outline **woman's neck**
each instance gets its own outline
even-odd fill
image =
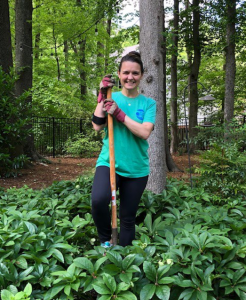
[[[127,97],[132,98],[134,98],[138,96],[139,95],[138,90],[128,90],[123,88],[122,90],[122,94]]]

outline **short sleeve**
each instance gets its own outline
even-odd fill
[[[148,104],[144,117],[143,122],[149,122],[155,124],[156,116],[156,101],[150,98],[148,98]]]

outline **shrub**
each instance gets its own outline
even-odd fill
[[[0,153],[0,177],[3,176],[8,177],[17,175],[17,170],[20,169],[27,160],[27,157],[24,155],[15,155],[14,150],[20,146],[23,140],[30,132],[26,129],[26,125],[28,124],[30,120],[26,118],[26,114],[28,107],[25,100],[29,93],[27,92],[17,98],[13,95],[14,86],[16,78],[12,73],[8,74],[3,71],[0,66],[0,116],[1,114],[0,123]]]
[[[69,138],[65,144],[64,150],[66,154],[70,154],[76,157],[92,157],[96,155],[100,150],[102,145],[102,142],[97,140],[93,140],[93,133],[89,134],[91,135],[77,134],[72,138]]]
[[[21,189],[10,189],[5,192],[0,190],[0,285],[2,300],[11,299],[40,299],[44,300],[93,299],[128,299],[137,300],[159,299],[186,300],[245,299],[246,293],[245,283],[246,279],[246,245],[245,230],[246,202],[242,197],[222,205],[213,200],[214,195],[201,188],[191,188],[184,183],[172,180],[168,182],[167,189],[157,196],[149,192],[144,193],[139,210],[136,228],[136,238],[131,246],[124,247],[118,246],[106,250],[96,242],[97,234],[91,214],[90,198],[92,179],[82,177],[73,182],[68,181],[56,182],[47,189],[34,191],[25,187]]]

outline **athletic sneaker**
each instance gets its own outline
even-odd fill
[[[101,243],[101,245],[102,247],[107,248],[111,247],[114,245],[112,244],[108,241],[107,241],[103,243]]]

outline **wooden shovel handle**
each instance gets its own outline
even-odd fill
[[[109,146],[110,166],[110,175],[111,193],[112,197],[111,201],[112,219],[112,241],[113,245],[117,245],[117,216],[116,195],[116,183],[115,166],[115,162],[114,143],[114,139],[113,120],[113,116],[109,114],[108,115],[108,126]],[[107,93],[107,99],[111,99],[112,97],[112,88],[108,88]]]

